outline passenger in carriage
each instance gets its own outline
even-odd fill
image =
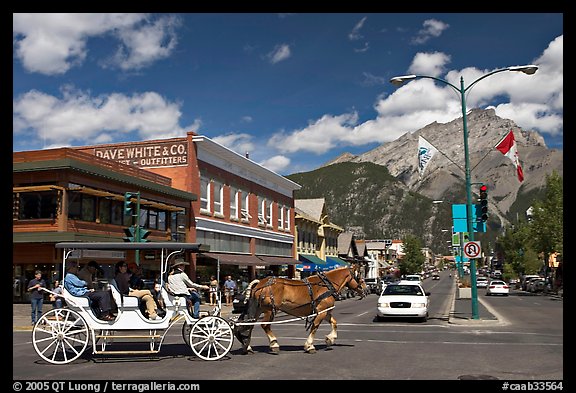
[[[102,273],[102,269],[97,262],[92,260],[86,265],[78,271],[78,278],[85,281],[88,289],[96,289],[94,284],[97,279],[97,273]]]
[[[78,265],[73,263],[67,266],[67,273],[64,279],[64,287],[71,295],[81,297],[87,297],[94,303],[94,307],[99,311],[97,317],[102,320],[107,321],[113,321],[116,317],[111,311],[111,301],[110,292],[101,290],[89,289],[86,282],[78,277]]]
[[[115,278],[118,289],[120,293],[126,296],[132,296],[137,297],[146,303],[146,311],[148,318],[154,320],[158,318],[157,308],[156,303],[149,289],[143,289],[143,284],[141,279],[138,274],[139,267],[134,263],[132,267],[132,271],[129,270],[126,262],[121,261],[116,264],[116,273]]]
[[[204,290],[209,290],[209,286],[194,283],[183,270],[184,265],[189,265],[189,263],[182,260],[176,260],[171,267],[171,270],[168,276],[167,283],[167,290],[175,295],[186,297],[193,305],[193,310],[192,314],[195,319],[199,319],[200,303],[201,296],[197,293],[199,289]]]

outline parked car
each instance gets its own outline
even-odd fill
[[[534,278],[540,278],[540,276],[538,275],[526,275],[522,277],[521,283],[521,288],[523,291],[527,291],[527,286],[529,281]]]
[[[396,318],[417,318],[424,322],[427,321],[428,315],[429,300],[430,292],[425,292],[419,282],[403,280],[397,283],[391,283],[387,285],[378,298],[376,320],[389,317]]]
[[[440,278],[440,276],[438,272],[434,272],[432,275],[432,279],[435,280],[439,280]]]
[[[508,296],[509,294],[509,286],[504,281],[500,280],[491,280],[486,288],[486,296],[495,295],[499,295]]]
[[[378,293],[378,289],[379,283],[378,284],[379,279],[377,278],[365,278],[364,280],[367,287],[371,294],[372,293]]]
[[[536,293],[538,292],[542,292],[545,290],[546,286],[546,281],[543,277],[539,277],[537,278],[533,278],[529,280],[526,286],[528,292]]]
[[[486,288],[488,285],[488,281],[487,277],[483,276],[477,276],[476,280],[476,284],[477,288]]]

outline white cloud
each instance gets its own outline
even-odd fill
[[[358,117],[357,113],[350,113],[337,116],[325,115],[321,118],[309,124],[306,128],[289,133],[281,132],[275,134],[268,140],[268,145],[284,153],[291,153],[299,151],[308,151],[317,154],[322,154],[335,147],[341,141],[346,139],[346,134],[350,132],[350,126],[354,124],[358,121]]]
[[[354,27],[348,36],[349,40],[353,41],[362,39],[363,37],[360,33],[360,31],[364,24],[367,18],[368,17],[363,17]]]
[[[66,73],[73,67],[81,65],[87,57],[87,43],[90,38],[115,35],[122,41],[122,45],[109,64],[120,67],[125,70],[134,68],[139,69],[158,59],[164,58],[170,54],[176,43],[174,28],[179,24],[175,17],[163,16],[154,21],[149,20],[149,16],[145,14],[99,14],[95,13],[67,14],[53,14],[47,13],[21,14],[15,13],[13,17],[13,40],[15,55],[26,70],[47,75],[57,75]]]
[[[358,113],[346,113],[338,116],[325,115],[301,129],[277,133],[269,139],[268,144],[284,154],[305,151],[322,154],[337,146],[356,146],[377,142],[381,143],[392,141],[407,132],[412,132],[434,122],[446,123],[462,116],[461,96],[458,90],[428,78],[418,78],[377,99],[374,106],[378,116],[357,125]],[[494,106],[497,116],[511,119],[522,128],[533,129],[556,136],[563,135],[563,35],[551,42],[542,55],[532,62],[540,68],[533,76],[517,72],[499,72],[476,84],[466,93],[467,109],[490,107],[494,98],[502,102],[502,97],[509,97],[507,101]],[[441,75],[450,57],[442,52],[416,54],[410,67],[410,72],[437,77]],[[466,87],[483,76],[495,70],[485,70],[469,67],[461,70],[450,70],[442,78],[459,88],[462,76]],[[369,74],[364,74],[368,80],[373,80]]]
[[[291,53],[290,46],[286,44],[280,44],[282,45],[277,45],[273,50],[266,55],[270,63],[275,64],[281,61],[288,59],[291,55]]]
[[[268,169],[277,173],[281,172],[289,166],[291,162],[291,160],[285,156],[281,155],[277,155],[260,162],[259,164]]]
[[[450,27],[449,25],[441,21],[433,19],[428,19],[423,22],[423,28],[419,31],[417,36],[412,39],[412,44],[422,44],[426,42],[430,39],[434,37],[439,37],[443,31]]]
[[[13,101],[14,134],[31,134],[31,138],[43,141],[50,146],[67,146],[75,144],[91,144],[111,140],[111,135],[117,138],[118,134],[135,132],[141,140],[146,140],[183,136],[188,131],[196,131],[200,124],[199,119],[186,128],[182,128],[178,123],[181,116],[180,105],[168,101],[155,92],[147,92],[129,95],[114,93],[92,97],[88,92],[79,91],[67,86],[61,89],[62,97],[57,97],[35,90],[22,94]]]
[[[432,53],[417,53],[414,58],[410,67],[409,68],[409,72],[413,74],[422,75],[428,75],[437,77],[441,75],[444,71],[445,67],[451,60],[450,56],[440,52],[436,52]]]
[[[354,51],[357,53],[363,53],[369,50],[369,43],[367,42],[365,42],[363,47],[359,48],[354,48]]]
[[[149,24],[136,28],[131,27],[119,30],[117,34],[123,45],[119,47],[116,53],[110,60],[111,65],[117,66],[123,70],[137,70],[147,66],[158,60],[166,58],[170,55],[176,46],[177,42],[177,37],[174,30],[181,24],[179,18],[167,16],[159,19]]]
[[[255,148],[254,144],[252,141],[253,137],[249,134],[243,133],[230,133],[218,136],[217,136],[210,139],[242,155],[253,152]]]

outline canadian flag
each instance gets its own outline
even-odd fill
[[[510,132],[497,144],[495,148],[510,159],[513,163],[516,168],[519,181],[522,182],[524,178],[523,171],[519,161],[517,146],[512,129]]]

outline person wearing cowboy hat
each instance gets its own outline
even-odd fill
[[[175,295],[186,297],[193,305],[193,317],[199,320],[200,302],[200,295],[198,294],[198,290],[209,290],[209,286],[194,283],[183,270],[185,266],[190,264],[182,259],[176,259],[172,265],[167,281],[167,289]]]

